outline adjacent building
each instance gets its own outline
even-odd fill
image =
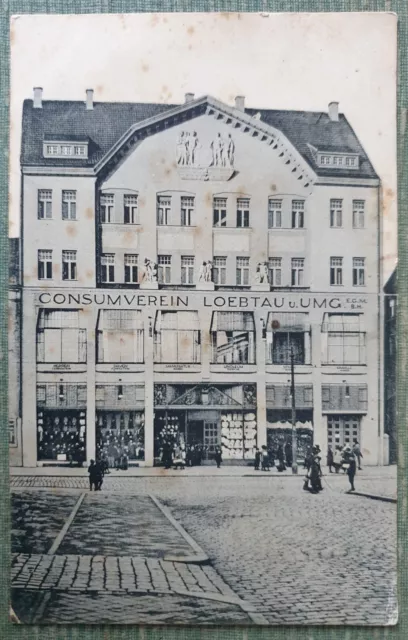
[[[23,465],[61,464],[94,458],[104,452],[111,458],[125,451],[133,463],[151,465],[158,462],[164,440],[205,446],[208,458],[219,444],[225,460],[242,463],[253,459],[255,448],[287,436],[291,428],[290,363],[294,359],[296,412],[300,453],[314,440],[324,450],[359,439],[367,464],[383,464],[381,277],[379,269],[380,217],[380,181],[346,117],[333,102],[325,113],[246,108],[244,97],[237,97],[233,107],[209,96],[196,99],[189,93],[182,105],[94,102],[91,89],[83,102],[42,100],[42,90],[36,87],[33,100],[24,101],[21,160],[22,180],[22,330],[22,437],[16,443]]]
[[[390,464],[397,464],[397,355],[397,271],[396,268],[384,286],[384,398],[384,432],[388,436],[389,456],[389,460]]]

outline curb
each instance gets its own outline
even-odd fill
[[[195,555],[189,556],[183,556],[165,555],[163,560],[182,563],[199,564],[207,564],[211,561],[209,557],[200,546],[175,519],[168,508],[161,503],[153,494],[148,494],[149,497],[172,525],[181,535],[195,552]]]
[[[395,498],[389,498],[389,497],[372,494],[365,493],[354,491],[352,492],[350,491],[345,492],[345,493],[362,497],[365,497],[372,500],[381,501],[390,503],[397,504],[397,499]]]

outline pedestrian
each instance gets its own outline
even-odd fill
[[[362,470],[361,465],[361,458],[363,458],[363,454],[362,454],[360,446],[357,440],[358,439],[354,439],[353,452],[357,460],[358,466],[358,470]]]
[[[103,475],[104,477],[102,466],[100,461],[98,461],[94,464],[96,468],[94,472],[95,474],[95,491],[100,491],[103,483]]]
[[[349,491],[354,493],[355,489],[354,484],[354,479],[356,472],[356,456],[351,452],[348,459],[348,467],[347,472],[349,480],[350,485],[351,487]]]
[[[317,444],[316,446],[312,448],[312,457],[310,469],[308,476],[310,480],[310,490],[313,494],[323,490],[321,479],[322,474],[321,469],[321,465],[320,448]]]
[[[329,472],[332,473],[332,468],[334,465],[334,458],[332,448],[329,444],[327,454],[327,465],[329,468]]]
[[[222,459],[222,454],[221,450],[219,446],[217,446],[215,450],[215,461],[217,465],[217,469],[221,467]]]
[[[91,492],[94,487],[94,490],[96,490],[97,474],[98,473],[96,465],[94,460],[92,459],[91,458],[90,464],[88,468],[89,480],[89,487]]]
[[[184,470],[185,468],[185,452],[182,446],[178,446],[175,448],[173,464],[175,470],[179,469]]]
[[[261,459],[262,463],[262,470],[264,471],[268,471],[270,470],[269,457],[268,453],[267,448],[264,444],[262,447]]]
[[[338,474],[342,465],[343,460],[342,457],[341,447],[337,444],[333,457],[333,465],[335,469],[335,473]]]
[[[280,443],[278,447],[277,454],[278,463],[277,470],[280,472],[286,470],[285,462],[284,457],[284,449],[282,443]]]
[[[255,462],[254,466],[255,470],[259,470],[261,461],[261,453],[258,448],[259,447],[256,447],[255,452]]]
[[[285,452],[286,463],[287,467],[292,467],[293,461],[293,455],[292,442],[288,441],[286,441],[285,446],[284,452]]]

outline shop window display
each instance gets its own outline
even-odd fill
[[[86,412],[77,410],[64,410],[66,411],[42,409],[37,412],[37,452],[39,461],[51,461],[75,463],[82,466],[86,458]]]
[[[222,455],[224,459],[253,459],[255,456],[255,451],[257,444],[257,423],[255,413],[223,413],[221,416],[221,439]]]
[[[144,411],[105,411],[97,410],[96,423],[97,459],[106,458],[110,467],[122,467],[130,461],[144,461],[144,430],[145,426],[144,417]]]

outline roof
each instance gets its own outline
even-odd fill
[[[95,102],[90,111],[82,101],[42,101],[42,108],[33,108],[33,100],[25,100],[23,108],[21,164],[27,166],[62,166],[93,167],[130,128],[150,118],[159,116],[181,105],[169,104],[145,103]],[[250,116],[260,113],[260,121],[279,130],[285,135],[307,162],[319,176],[362,178],[378,178],[375,171],[351,126],[344,115],[340,113],[338,122],[331,121],[327,113],[283,110],[273,110],[246,108],[245,113]],[[57,139],[63,140],[89,139],[88,157],[58,158],[43,158],[43,141]],[[359,170],[340,167],[335,170],[317,165],[309,145],[326,152],[331,148],[341,151],[360,154]],[[187,110],[190,104],[185,104]]]
[[[391,295],[395,295],[397,292],[397,268],[395,268],[391,275],[384,286],[384,292],[387,294]]]

